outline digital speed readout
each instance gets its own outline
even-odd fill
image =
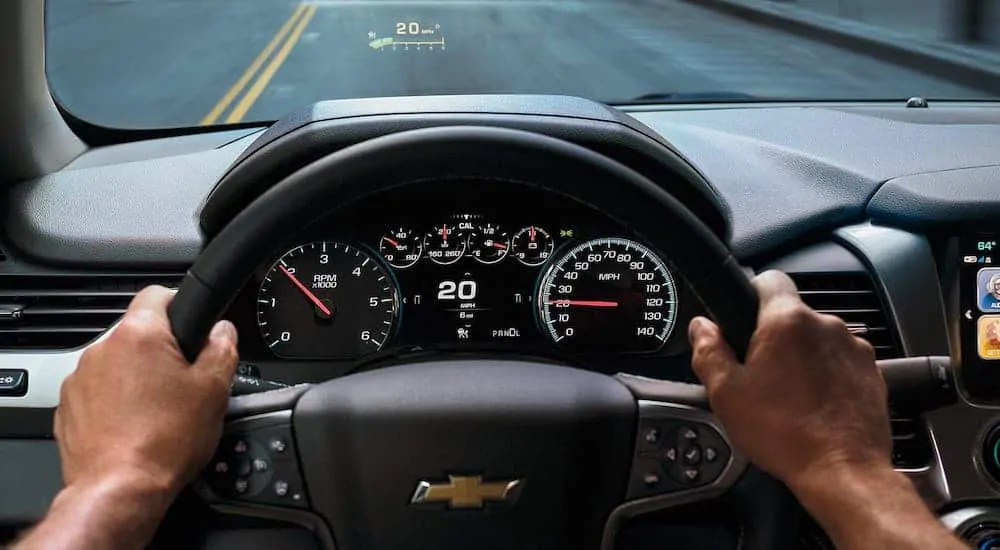
[[[651,352],[660,349],[669,337],[675,325],[677,306],[677,289],[673,278],[665,263],[648,248],[631,240],[620,238],[607,238],[583,242],[564,253],[547,271],[541,283],[537,302],[544,331],[557,343],[568,348],[620,352]]]

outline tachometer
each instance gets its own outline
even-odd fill
[[[275,355],[285,358],[354,358],[379,350],[392,333],[398,306],[396,285],[390,274],[368,253],[356,247],[337,242],[313,242],[293,248],[280,257],[265,275],[258,296],[258,323],[265,343]]]
[[[544,329],[557,344],[575,349],[611,352],[648,352],[658,350],[666,341],[674,328],[677,308],[677,292],[674,280],[664,261],[648,248],[631,240],[620,238],[606,238],[584,242],[564,253],[549,268],[541,282],[537,301]]]

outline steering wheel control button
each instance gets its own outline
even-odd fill
[[[275,494],[280,497],[285,497],[288,493],[289,487],[287,482],[279,480],[274,483],[273,488]]]
[[[701,448],[696,445],[685,448],[683,455],[683,460],[685,464],[695,466],[693,465],[698,465],[701,461],[702,456],[702,452]]]
[[[229,464],[224,461],[220,461],[215,463],[213,469],[216,474],[225,474],[229,472]]]
[[[645,442],[650,445],[658,445],[660,438],[660,431],[656,428],[650,428],[645,431],[644,438]]]
[[[660,484],[661,479],[659,474],[655,473],[648,473],[643,476],[643,481],[646,486],[650,488],[654,488]]]
[[[28,374],[26,370],[20,369],[0,369],[0,397],[22,397],[27,394],[28,384]]]
[[[241,439],[236,441],[233,447],[233,451],[237,454],[245,454],[249,449],[248,445],[245,441]]]
[[[710,463],[715,461],[718,457],[718,453],[714,447],[706,447],[704,450],[704,457],[705,461]]]
[[[234,485],[234,489],[237,494],[242,494],[246,493],[249,489],[249,480],[245,478],[240,478],[235,481]]]
[[[698,478],[700,474],[699,470],[694,468],[686,468],[682,470],[683,476],[683,480],[690,483],[694,483]]]
[[[668,464],[666,465],[671,465],[677,461],[677,450],[674,446],[664,450],[663,457],[664,462]]]
[[[237,475],[242,476],[247,476],[251,474],[252,470],[250,461],[243,460],[239,462],[239,466],[237,471]]]
[[[681,437],[685,440],[691,441],[697,439],[698,435],[696,431],[692,427],[687,427],[682,430]]]
[[[255,458],[252,463],[253,471],[259,473],[268,471],[269,466],[268,461],[262,458]]]
[[[269,444],[269,448],[272,452],[277,453],[284,453],[287,447],[287,443],[283,439],[277,438],[272,438]]]

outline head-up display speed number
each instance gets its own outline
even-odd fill
[[[625,238],[605,238],[584,242],[562,254],[550,267],[541,281],[537,302],[544,331],[558,344],[571,349],[610,352],[651,352],[660,349],[669,337],[674,327],[677,309],[677,289],[673,278],[664,261],[647,247]]]

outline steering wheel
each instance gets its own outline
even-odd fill
[[[227,452],[262,453],[274,464],[267,477],[231,491],[216,490],[212,497],[306,509],[329,527],[338,548],[612,548],[616,531],[629,516],[719,497],[730,498],[743,518],[743,548],[758,550],[789,547],[795,535],[789,493],[782,485],[749,466],[711,415],[701,386],[601,374],[536,361],[455,359],[406,364],[359,373],[312,386],[233,398],[223,446],[236,442]],[[196,357],[212,327],[257,266],[301,227],[366,196],[424,180],[449,177],[473,187],[481,179],[518,181],[591,206],[596,205],[665,253],[705,304],[740,357],[744,356],[757,319],[757,295],[727,247],[693,213],[661,187],[616,161],[570,142],[519,130],[482,127],[442,127],[401,132],[347,147],[299,169],[258,197],[211,240],[187,274],[169,309],[172,330],[188,360]],[[699,179],[698,173],[677,156],[677,178]]]

